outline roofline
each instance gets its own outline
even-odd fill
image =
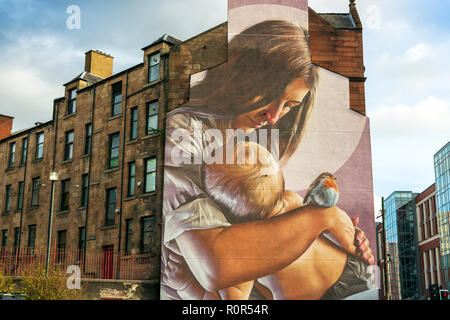
[[[0,114],[0,117],[4,117],[12,119],[15,119],[15,117],[2,114]]]
[[[441,149],[438,149],[440,150],[436,152],[433,157],[434,159],[436,157],[438,153],[439,153],[450,144],[450,141],[444,145]]]
[[[103,83],[109,81],[126,73],[142,67],[144,67],[145,64],[143,62],[141,63],[136,65],[122,71],[107,78],[105,78],[102,80],[84,88],[78,90],[79,93],[82,92],[89,90],[94,87]]]
[[[224,25],[227,25],[228,23],[228,21],[226,21],[222,23],[213,27],[198,34],[180,43],[175,45],[174,47],[179,46],[190,41],[207,33]]]
[[[164,37],[164,36],[154,42],[140,49],[143,51],[144,51],[149,48],[158,44],[162,43],[166,43],[174,46],[178,44],[172,43],[163,39]],[[181,43],[184,41],[182,40],[172,36],[168,35],[168,36],[172,37],[172,38],[177,40]]]
[[[0,143],[7,142],[5,141],[11,140],[33,131],[36,130],[46,127],[50,125],[53,125],[54,120],[50,120],[50,121],[43,123],[34,127],[29,128],[12,135],[9,136],[1,140],[0,139]]]

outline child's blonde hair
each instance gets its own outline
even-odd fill
[[[276,204],[282,200],[285,185],[283,175],[280,166],[266,148],[254,142],[238,142],[235,148],[233,164],[204,164],[202,168],[203,182],[208,196],[224,209],[224,213],[230,223],[239,223],[249,221],[264,219],[268,217],[272,212]]]

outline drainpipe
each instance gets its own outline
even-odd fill
[[[84,241],[83,256],[83,271],[85,270],[86,260],[87,241],[88,225],[88,219],[90,192],[91,171],[92,163],[92,148],[94,140],[94,114],[95,108],[96,88],[97,84],[94,84],[93,91],[92,101],[91,118],[91,141],[89,149],[89,157],[87,187],[87,199],[85,215],[84,232],[84,236],[83,243]]]

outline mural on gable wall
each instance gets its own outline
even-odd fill
[[[307,0],[229,0],[228,35],[228,61],[214,68],[191,76],[190,100],[169,113],[166,125],[161,292],[161,299],[339,299],[378,295],[376,288],[377,269],[365,239],[374,244],[374,217],[369,119],[349,108],[349,79],[312,64],[309,46]]]

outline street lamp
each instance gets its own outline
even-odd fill
[[[54,206],[55,183],[55,182],[59,180],[59,177],[57,172],[51,172],[50,175],[49,180],[50,180],[52,184],[51,189],[51,195],[50,210],[49,219],[48,236],[47,251],[46,256],[47,254],[46,265],[46,271],[48,274],[48,270],[50,262],[51,239],[52,224],[53,220]]]

